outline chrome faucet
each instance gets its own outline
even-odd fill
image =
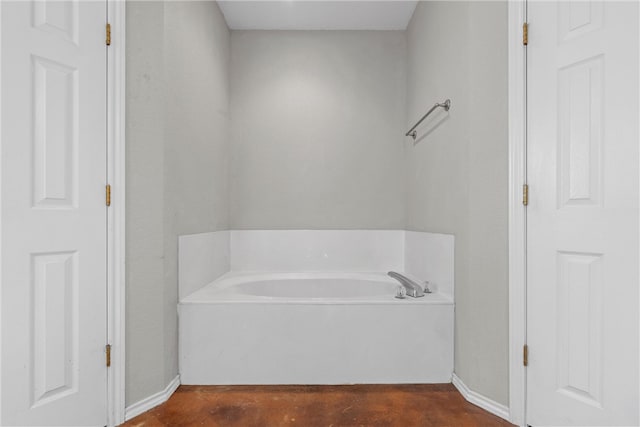
[[[425,282],[425,287],[423,290],[422,286],[417,283],[411,279],[399,273],[393,271],[389,271],[387,275],[397,280],[404,288],[405,292],[398,295],[399,298],[404,298],[404,294],[409,296],[415,298],[423,297],[425,293],[431,293]]]

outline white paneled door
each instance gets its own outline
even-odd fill
[[[638,392],[639,230],[638,200],[639,190],[638,2],[576,1],[548,2],[530,1],[528,5],[529,43],[527,48],[528,138],[528,178],[530,193],[527,215],[528,262],[527,299],[527,340],[529,347],[529,365],[527,369],[527,424],[534,426],[638,426],[639,398]]]
[[[1,177],[1,425],[65,426],[104,426],[107,422],[107,368],[105,363],[107,274],[106,268],[107,222],[105,199],[106,169],[106,48],[105,41],[106,1],[4,1],[0,2],[1,24],[1,86]]]

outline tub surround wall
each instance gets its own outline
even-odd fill
[[[231,229],[388,229],[404,227],[403,131],[405,118],[406,68],[406,36],[402,31],[232,31],[231,40],[231,111],[233,136],[231,178]]]
[[[502,404],[508,404],[508,360],[507,193],[508,172],[507,103],[507,2],[462,2],[419,2],[407,31],[408,45],[408,65],[407,126],[411,125],[434,103],[451,97],[452,105],[449,115],[441,112],[420,126],[416,143],[407,137],[406,160],[406,183],[407,229],[455,234],[456,318],[455,372],[470,389]]]
[[[231,270],[236,271],[336,271],[383,271],[403,269],[403,246],[404,232],[396,230],[233,230],[231,236]]]
[[[454,299],[454,235],[406,231],[404,231],[404,266],[403,271],[415,277],[429,281],[431,289]]]
[[[163,391],[178,375],[178,351],[176,306],[178,299],[178,235],[193,232],[224,230],[228,228],[228,172],[227,168],[229,137],[229,31],[215,1],[184,2],[128,1],[126,6],[127,18],[127,165],[126,274],[127,280],[126,329],[126,406],[137,408],[134,404]]]
[[[213,232],[179,236],[178,260],[179,270],[178,280],[179,286],[179,300],[201,288],[204,284],[212,282],[224,274],[230,271],[231,267],[230,260],[230,231]]]

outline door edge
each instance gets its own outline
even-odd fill
[[[107,50],[108,75],[107,80],[108,89],[107,98],[108,105],[107,176],[108,184],[112,187],[111,205],[108,209],[108,280],[107,284],[108,318],[107,340],[111,347],[111,363],[107,375],[107,420],[109,426],[116,426],[124,422],[125,416],[125,288],[126,279],[125,272],[125,244],[126,240],[125,213],[125,196],[126,138],[125,131],[126,73],[125,50],[126,3],[122,0],[106,0],[107,18],[111,28],[111,40]]]
[[[508,2],[508,73],[509,173],[509,205],[508,210],[509,264],[509,404],[510,422],[524,427],[526,419],[526,371],[523,365],[523,347],[526,342],[526,209],[523,203],[523,186],[526,182],[526,48],[523,44],[523,25],[526,21],[526,0],[514,0]]]

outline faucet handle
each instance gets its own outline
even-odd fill
[[[423,283],[424,293],[432,293],[433,291],[429,281],[424,281]]]
[[[395,298],[401,299],[405,299],[406,297],[406,290],[404,286],[398,286],[396,290],[396,293]]]

